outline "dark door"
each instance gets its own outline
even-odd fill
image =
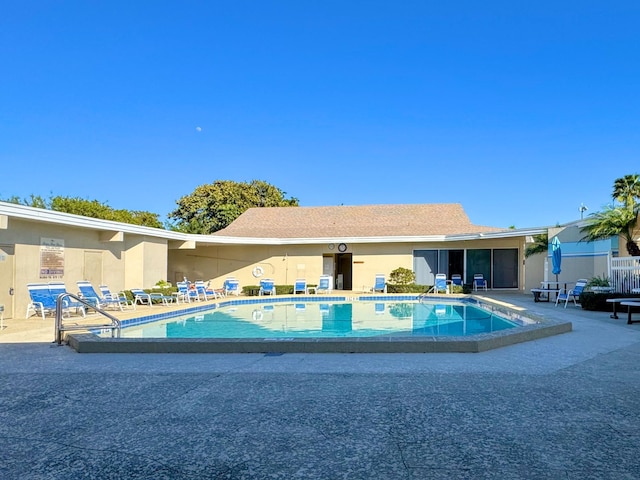
[[[343,253],[341,254],[336,254],[336,288],[340,288],[339,281],[341,278],[342,282],[342,290],[352,290],[352,253]]]

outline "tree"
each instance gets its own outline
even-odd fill
[[[534,242],[528,245],[525,250],[525,259],[532,255],[540,253],[544,253],[548,251],[548,233],[536,235],[535,234],[533,238]]]
[[[159,219],[159,215],[154,213],[143,211],[133,211],[122,209],[117,210],[97,200],[88,200],[77,197],[73,198],[69,197],[56,196],[51,199],[51,209],[57,211],[85,216],[88,217],[150,227],[157,228],[164,228]]]
[[[18,204],[37,208],[50,209],[49,203],[42,197],[31,194],[29,198],[21,198],[17,196],[13,196],[3,200],[4,201],[10,203]]]
[[[608,206],[601,212],[597,212],[589,216],[586,226],[581,228],[581,232],[586,234],[582,240],[589,241],[594,241],[607,239],[616,236],[621,236],[625,241],[627,252],[632,256],[640,256],[640,248],[634,239],[633,232],[637,223],[638,208],[637,207],[632,210],[625,208]]]
[[[640,196],[640,177],[636,175],[626,175],[615,180],[613,189],[612,198],[620,202],[623,206],[608,206],[601,212],[590,215],[585,226],[580,229],[585,235],[582,240],[593,241],[606,239],[616,236],[621,236],[625,241],[627,252],[632,256],[640,256],[640,248],[634,237],[634,231],[637,224],[640,205],[636,201]]]
[[[298,206],[298,198],[285,198],[285,193],[278,188],[263,181],[254,180],[249,183],[226,180],[218,180],[211,184],[205,184],[197,187],[192,194],[180,198],[177,202],[178,208],[168,215],[169,219],[176,220],[173,229],[188,233],[210,234],[226,227],[250,207],[281,207]]]
[[[636,204],[636,199],[640,199],[640,176],[636,174],[632,175],[626,175],[623,177],[619,178],[614,181],[614,186],[612,196],[613,199],[623,204],[628,209],[633,210]]]
[[[51,210],[94,218],[150,227],[157,228],[164,228],[159,219],[159,215],[154,213],[143,211],[116,210],[107,205],[96,200],[88,200],[76,197],[51,196],[49,200],[32,194],[29,198],[21,199],[15,195],[4,201],[23,205]]]

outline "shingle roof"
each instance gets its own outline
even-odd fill
[[[236,237],[289,238],[306,238],[416,236],[445,235],[490,232],[504,230],[499,228],[473,225],[460,204],[405,204],[399,205],[330,206],[322,207],[275,207],[253,208],[246,211],[226,228],[213,234]]]

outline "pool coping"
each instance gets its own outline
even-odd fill
[[[79,353],[313,353],[477,353],[529,341],[536,340],[572,331],[571,321],[544,318],[511,305],[467,295],[449,295],[445,297],[428,297],[433,299],[470,301],[508,316],[525,317],[536,322],[519,328],[466,336],[453,336],[441,337],[427,336],[421,337],[393,334],[374,337],[327,338],[243,339],[140,338],[117,338],[101,337],[94,333],[69,333],[66,339],[69,346]],[[417,295],[368,296],[329,296],[320,298],[312,296],[284,296],[267,299],[242,299],[222,301],[213,308],[250,303],[258,304],[296,301],[300,302],[353,301],[390,301],[417,300]],[[180,310],[123,321],[123,325],[132,325],[195,313],[211,309],[212,305],[187,308]]]

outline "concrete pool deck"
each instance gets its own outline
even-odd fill
[[[9,325],[0,334],[1,385],[0,390],[0,479],[115,478],[154,479],[172,478],[269,479],[640,479],[637,443],[640,439],[640,324],[626,325],[626,319],[611,320],[608,313],[535,303],[531,295],[488,292],[487,297],[521,306],[537,315],[571,320],[573,332],[480,353],[386,354],[78,354],[69,347],[52,345],[53,323],[42,341]]]

